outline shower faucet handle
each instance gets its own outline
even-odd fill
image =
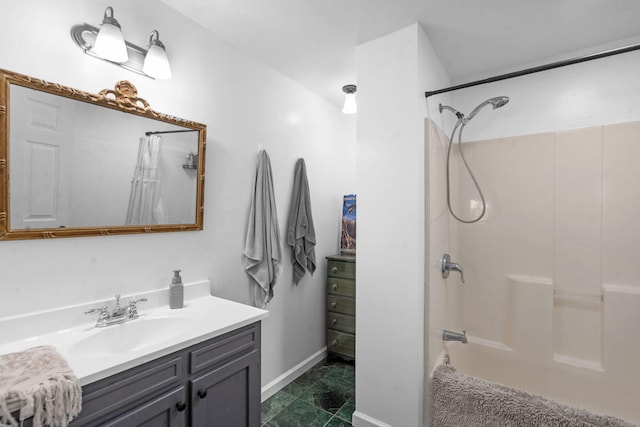
[[[445,253],[443,256],[441,264],[442,277],[445,279],[449,277],[450,271],[458,271],[460,274],[462,283],[465,283],[464,276],[463,268],[460,264],[451,262],[451,258],[449,254]]]

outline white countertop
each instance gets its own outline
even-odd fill
[[[189,290],[185,289],[186,298],[184,308],[173,310],[163,304],[146,310],[144,304],[139,305],[140,318],[120,325],[115,325],[102,328],[95,328],[95,319],[83,316],[84,323],[75,327],[29,335],[22,339],[8,341],[0,340],[0,354],[10,353],[41,345],[51,345],[65,358],[79,380],[80,385],[88,384],[162,356],[253,323],[268,317],[268,311],[194,291],[195,287]],[[40,319],[36,316],[25,317],[23,323],[32,323],[28,329],[32,334],[36,323],[43,325],[53,324],[62,325],[58,315],[57,321],[48,321],[56,316],[53,310],[42,314]],[[130,331],[147,330],[148,325],[161,325],[160,330],[150,330],[138,339]],[[0,319],[0,328],[7,327],[21,319]],[[98,342],[107,346],[103,353],[92,344]],[[208,292],[208,281],[195,284]],[[118,340],[118,335],[124,331],[124,341]],[[86,307],[73,307],[73,312]],[[158,295],[159,291],[152,291],[148,294]],[[164,294],[156,300],[164,301]],[[123,306],[130,298],[123,298]],[[91,337],[106,333],[97,339]],[[124,330],[131,325],[133,329]],[[107,337],[103,343],[101,337]],[[134,297],[145,296],[140,294]]]

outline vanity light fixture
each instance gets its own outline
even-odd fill
[[[342,112],[346,114],[355,114],[357,111],[357,107],[355,98],[356,90],[356,85],[351,84],[343,86],[342,90],[345,94],[345,100]]]
[[[157,30],[153,30],[150,37],[148,50],[127,41],[123,37],[120,25],[114,17],[113,8],[109,6],[105,11],[103,21],[100,28],[87,24],[76,25],[71,28],[71,36],[74,42],[88,55],[113,63],[133,72],[155,79],[167,79],[171,77],[171,71],[164,44],[159,39],[159,34]]]

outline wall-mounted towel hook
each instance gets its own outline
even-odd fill
[[[264,144],[260,143],[258,145],[258,152],[263,151],[264,149]]]

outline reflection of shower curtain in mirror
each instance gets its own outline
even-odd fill
[[[161,143],[162,139],[160,135],[151,135],[140,138],[137,162],[132,182],[126,221],[126,225],[139,225],[168,223],[168,216],[161,195],[161,179],[160,156]]]

